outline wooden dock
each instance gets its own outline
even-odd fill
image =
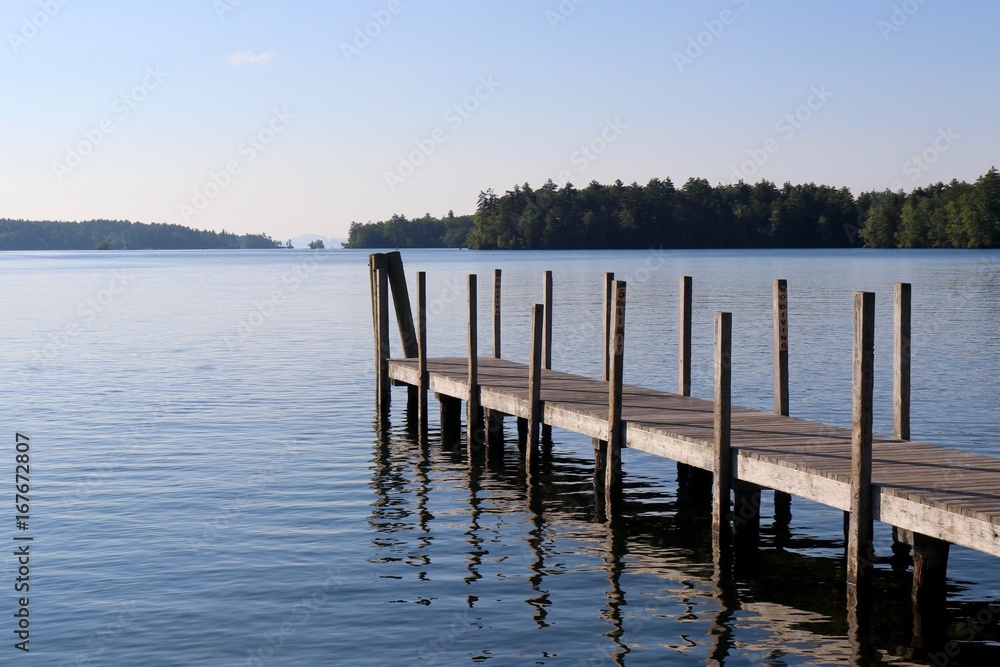
[[[605,499],[608,513],[614,515],[621,490],[621,448],[625,447],[673,460],[711,487],[714,533],[721,551],[736,537],[755,534],[759,527],[760,489],[774,489],[776,513],[785,511],[792,495],[845,511],[849,602],[855,605],[876,559],[872,543],[873,520],[891,524],[898,544],[913,547],[915,610],[943,602],[948,545],[955,544],[1000,557],[1000,460],[909,440],[909,383],[910,285],[895,285],[894,437],[875,436],[872,432],[874,293],[855,293],[853,418],[850,430],[788,416],[788,294],[785,280],[773,284],[774,413],[730,405],[731,316],[716,312],[715,400],[690,397],[691,278],[680,278],[678,394],[622,384],[626,284],[607,273],[604,280],[604,379],[551,370],[551,273],[543,279],[544,302],[532,309],[531,363],[521,364],[500,358],[500,271],[494,271],[493,357],[479,356],[475,275],[469,278],[469,347],[465,357],[427,358],[425,276],[418,274],[417,319],[412,319],[399,253],[371,256],[378,406],[381,415],[387,414],[390,384],[408,385],[424,431],[427,423],[427,392],[434,392],[440,401],[442,434],[451,438],[461,427],[460,401],[465,401],[468,447],[503,448],[497,432],[504,416],[515,416],[529,473],[538,456],[540,427],[555,427],[592,437],[595,445],[595,492]],[[388,293],[391,284],[405,357],[392,359],[388,352]]]

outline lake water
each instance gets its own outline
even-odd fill
[[[737,561],[732,586],[717,583],[707,516],[677,502],[674,463],[626,450],[625,521],[618,527],[592,521],[590,440],[557,430],[535,494],[528,494],[513,445],[501,467],[486,467],[437,444],[434,405],[430,447],[417,446],[405,418],[405,389],[395,389],[390,429],[383,439],[376,437],[370,300],[366,251],[7,253],[0,255],[0,362],[7,381],[0,388],[4,479],[14,482],[15,432],[30,436],[30,517],[28,530],[16,530],[13,503],[5,504],[0,540],[30,536],[30,655],[14,649],[17,563],[7,548],[0,557],[0,664],[21,665],[722,665],[820,665],[852,663],[844,607],[841,513],[795,498],[790,533],[773,530],[765,502],[761,551],[755,560]],[[913,283],[913,439],[1000,457],[995,407],[1000,403],[1000,252],[850,251],[477,252],[437,250],[403,252],[412,293],[415,270],[428,271],[430,354],[461,355],[465,349],[465,275],[479,273],[482,353],[489,349],[489,272],[503,268],[504,355],[520,362],[527,358],[530,303],[540,301],[542,270],[555,272],[554,368],[600,375],[600,286],[604,270],[629,281],[625,381],[673,390],[676,386],[677,276],[694,276],[694,396],[711,397],[712,311],[734,312],[734,403],[771,410],[770,280],[785,277],[790,285],[791,414],[849,426],[853,291],[877,292],[875,429],[891,433],[891,284]],[[1000,665],[1000,631],[992,614],[1000,600],[1000,572],[996,559],[954,547],[949,564],[949,633],[960,641],[949,665]],[[878,566],[870,664],[929,664],[911,649],[909,575]],[[888,528],[876,526],[876,548],[889,555]]]

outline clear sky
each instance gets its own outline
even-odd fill
[[[281,240],[309,233],[344,237],[350,221],[382,220],[397,212],[411,216],[473,213],[480,190],[504,191],[519,183],[639,181],[670,177],[679,188],[687,179],[816,182],[863,190],[912,187],[955,178],[971,181],[1000,161],[1000,3],[990,0],[717,0],[693,1],[559,0],[474,2],[470,0],[322,2],[318,0],[4,0],[0,13],[0,82],[4,134],[0,146],[0,217],[70,220],[104,218],[177,223],[208,229],[267,233]]]

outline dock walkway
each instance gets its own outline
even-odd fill
[[[1000,463],[998,459],[913,441],[874,436],[872,460],[873,518],[901,528],[1000,557]],[[733,406],[731,419],[732,479],[780,491],[846,511],[850,511],[851,454],[852,430],[791,417]],[[710,471],[714,465],[714,402],[626,384],[622,388],[623,446]],[[543,368],[541,380],[541,423],[607,441],[609,382]],[[482,408],[526,419],[530,413],[529,366],[502,359],[480,357],[477,364]],[[469,393],[466,358],[428,358],[428,390],[465,401]],[[420,384],[416,359],[391,359],[388,366],[391,379],[413,386]]]

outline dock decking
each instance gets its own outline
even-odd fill
[[[874,436],[872,460],[873,518],[895,526],[1000,557],[1000,460],[924,443]],[[846,511],[850,509],[852,430],[791,417],[733,406],[731,419],[732,479],[777,490]],[[714,402],[626,384],[623,388],[622,419],[624,446],[709,471],[713,470],[714,432]],[[541,371],[541,422],[600,440],[608,440],[608,382],[552,370]],[[528,365],[482,356],[477,363],[482,408],[526,419],[530,410]],[[468,366],[466,358],[428,358],[428,390],[465,401],[468,395]],[[389,374],[393,380],[416,387],[420,383],[416,359],[389,359]]]

